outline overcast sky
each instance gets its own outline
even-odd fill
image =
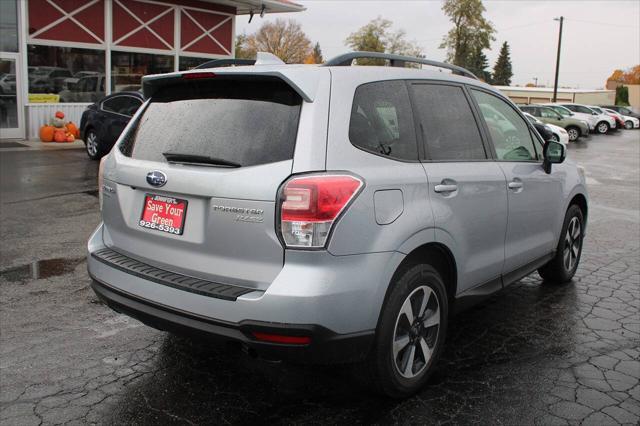
[[[602,88],[611,72],[617,68],[626,68],[640,63],[640,0],[619,1],[559,0],[539,1],[497,0],[485,0],[486,16],[497,30],[496,39],[486,53],[492,69],[503,40],[510,44],[514,76],[511,83],[523,85],[537,77],[539,85],[553,85],[558,31],[558,23],[552,19],[561,15],[565,17],[563,35],[559,85],[583,88]],[[250,25],[247,16],[238,16],[236,23],[237,33],[252,33],[265,21],[282,17],[298,20],[311,40],[320,43],[325,59],[347,51],[344,41],[349,34],[379,16],[391,20],[395,29],[404,29],[409,39],[417,41],[428,59],[445,60],[445,51],[437,48],[443,36],[452,26],[441,10],[442,1],[437,0],[417,0],[411,1],[389,0],[296,0],[307,8],[305,12],[277,15],[266,15],[263,20],[256,15]]]

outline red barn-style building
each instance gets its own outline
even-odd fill
[[[305,8],[288,0],[1,0],[0,5],[0,138],[36,138],[39,127],[58,110],[64,111],[70,119],[77,121],[86,106],[106,95],[118,91],[139,89],[142,75],[187,70],[214,58],[234,58],[235,22],[238,15],[256,14],[255,23],[261,13],[301,12]]]

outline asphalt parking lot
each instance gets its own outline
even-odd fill
[[[149,328],[100,304],[90,289],[85,260],[85,242],[99,220],[96,186],[97,164],[88,160],[84,151],[74,149],[54,151],[0,149],[0,423],[15,425],[72,423],[127,424],[369,423],[470,424],[638,424],[640,420],[640,130],[593,137],[570,146],[568,155],[586,168],[591,199],[588,228],[581,265],[573,282],[561,286],[542,283],[535,273],[482,304],[454,318],[443,357],[429,385],[417,396],[404,401],[386,400],[370,393],[353,379],[348,368],[299,366],[256,360],[240,351],[169,335]]]

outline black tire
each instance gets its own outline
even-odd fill
[[[583,245],[584,227],[584,219],[582,211],[576,204],[570,206],[566,213],[559,242],[557,247],[555,257],[537,271],[545,281],[559,284],[567,282],[571,280],[575,274],[579,264]],[[575,219],[579,225],[577,237],[575,232],[571,232],[574,228],[570,228],[574,222]],[[567,261],[567,252],[569,257],[569,261]]]
[[[626,121],[625,124],[625,129],[629,130],[632,129],[633,129],[633,122],[631,121]]]
[[[579,128],[574,126],[567,126],[566,130],[569,136],[569,140],[570,142],[574,142],[578,140],[581,135],[581,132]]]
[[[366,363],[370,383],[377,392],[395,398],[403,398],[414,394],[427,382],[442,351],[446,335],[448,314],[448,301],[445,286],[440,275],[432,266],[424,264],[415,264],[406,268],[396,276],[391,284],[392,289],[381,315],[377,330],[375,343]],[[407,334],[399,339],[411,339],[411,333],[415,332],[412,339],[394,356],[394,341],[397,337],[396,331],[407,318],[400,311],[407,300],[413,305],[423,305],[420,294],[425,295],[428,301],[422,314],[413,306],[412,313],[419,312],[414,327],[407,327]],[[410,359],[406,351],[411,351],[412,345],[414,353],[410,369],[414,370],[415,365],[415,377],[409,378],[404,377],[396,363]],[[433,320],[436,311],[433,307],[436,302],[440,323],[422,328],[424,324]],[[431,355],[427,360],[421,345],[424,341]],[[425,287],[431,290],[428,296]],[[412,370],[408,374],[414,374]]]
[[[553,133],[552,134],[550,140],[557,142],[561,141],[560,140],[559,136],[557,134]]]
[[[605,134],[609,132],[610,128],[609,124],[607,122],[603,121],[601,122],[599,122],[596,126],[596,132],[600,134]]]
[[[96,131],[92,128],[88,128],[85,132],[85,138],[84,136],[85,146],[85,150],[90,159],[96,161],[101,159],[105,154],[104,144],[101,142],[99,137]]]

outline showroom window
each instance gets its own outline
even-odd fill
[[[0,51],[7,52],[18,52],[18,38],[17,15],[17,4],[15,0],[9,1],[0,1]]]
[[[101,98],[105,95],[105,58],[104,51],[100,50],[71,48],[39,45],[28,45],[28,86],[30,102],[94,102]]]
[[[111,57],[111,88],[112,92],[127,91],[135,91],[141,89],[141,80],[143,76],[153,74],[166,73],[174,71],[174,56],[127,52],[123,52],[113,51]]]

